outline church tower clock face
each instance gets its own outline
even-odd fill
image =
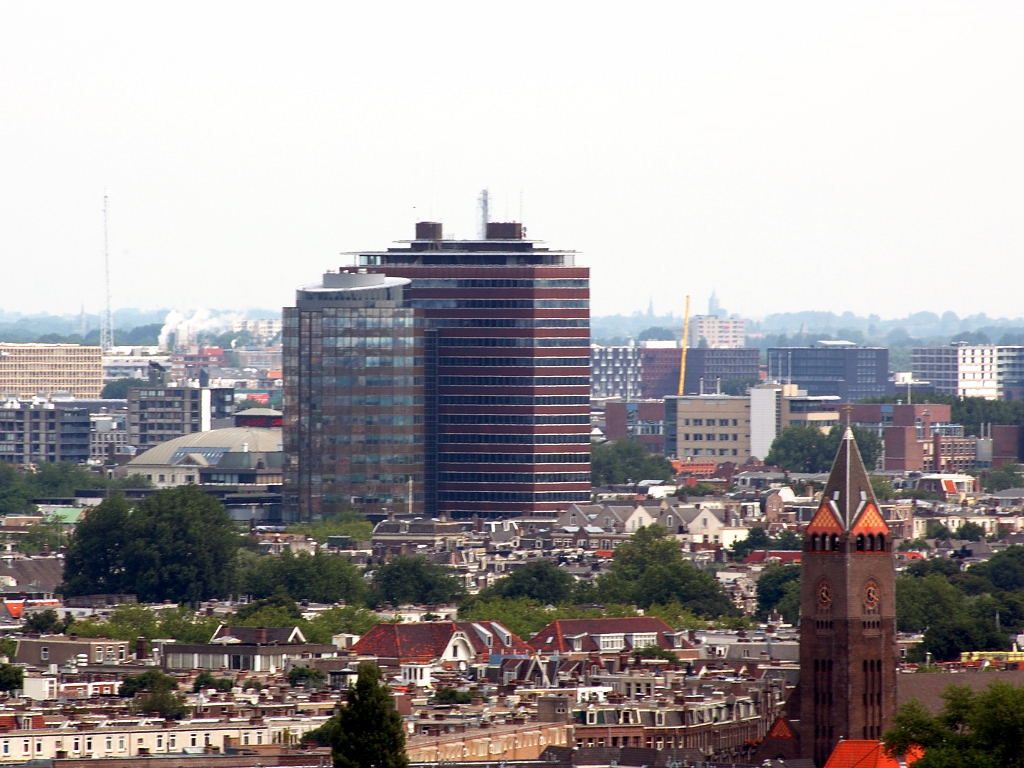
[[[830,607],[833,599],[831,586],[827,581],[823,581],[818,585],[817,594],[818,603],[821,608],[826,608]]]
[[[863,599],[865,607],[870,611],[877,609],[880,601],[880,589],[877,583],[871,581],[865,586]]]

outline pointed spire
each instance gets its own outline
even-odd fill
[[[868,474],[859,451],[852,429],[848,425],[844,431],[822,498],[823,505],[830,502],[845,530],[850,531],[858,519],[869,507],[874,510],[873,518],[880,517]]]

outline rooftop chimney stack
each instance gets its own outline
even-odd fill
[[[486,226],[486,235],[488,240],[520,240],[524,239],[524,229],[522,223],[518,222],[488,222]]]
[[[424,221],[416,223],[416,240],[439,240],[443,239],[443,226],[441,222],[433,222]]]

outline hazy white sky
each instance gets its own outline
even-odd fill
[[[687,291],[701,310],[712,287],[727,308],[750,316],[796,309],[836,309],[895,316],[920,309],[1022,316],[1024,137],[1024,4],[1017,2],[929,2],[434,3],[76,2],[6,3],[0,21],[0,264],[8,283],[0,292],[0,309],[62,312],[102,306],[102,194],[109,191],[114,306],[279,306],[292,300],[294,288],[341,262],[338,251],[378,248],[410,235],[415,219],[437,218],[456,236],[475,234],[477,192],[489,186],[497,219],[524,216],[530,235],[580,252],[591,269],[595,314],[646,308],[679,311]]]

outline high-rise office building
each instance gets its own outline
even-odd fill
[[[286,516],[310,519],[351,507],[372,511],[392,509],[422,513],[424,494],[425,432],[423,335],[417,312],[404,301],[409,279],[350,270],[324,274],[322,283],[297,290],[296,306],[284,308],[283,344],[284,366],[284,499]]]
[[[521,223],[487,223],[485,238],[469,240],[444,239],[441,223],[419,222],[415,238],[382,251],[355,253],[360,268],[410,280],[404,299],[422,318],[425,333],[426,509],[455,515],[548,512],[590,499],[590,428],[589,269],[575,265],[573,251],[552,250],[526,237]]]

